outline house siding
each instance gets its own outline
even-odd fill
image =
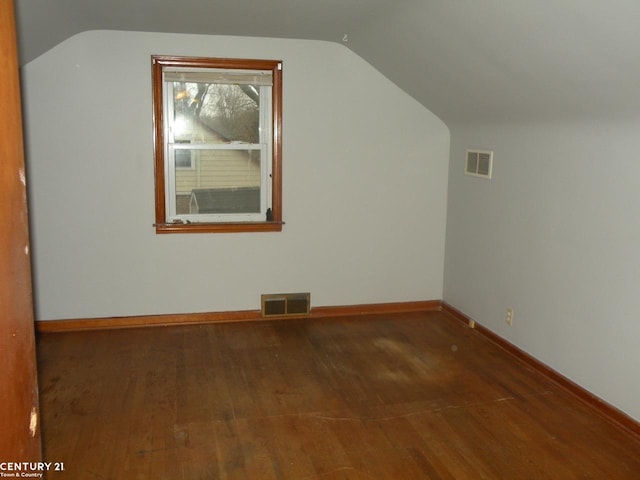
[[[261,186],[261,176],[260,161],[250,158],[248,151],[244,150],[194,150],[192,157],[192,168],[177,168],[175,175],[176,207],[178,214],[189,213],[189,200],[192,190],[199,188],[217,188],[250,187]],[[198,143],[221,144],[227,143],[226,139],[216,132],[202,125],[197,125],[193,137]],[[183,140],[192,140],[190,137]]]

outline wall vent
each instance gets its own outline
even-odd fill
[[[467,150],[467,156],[465,170],[465,174],[482,178],[491,179],[492,174],[493,152],[491,151]]]
[[[310,293],[305,293],[269,294],[265,294],[261,295],[261,311],[263,317],[310,316]]]

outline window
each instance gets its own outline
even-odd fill
[[[175,149],[175,168],[186,168],[191,169],[194,167],[193,156],[193,151],[188,148],[179,148],[179,144],[189,144],[192,142],[189,140],[182,140],[176,139],[174,147]]]
[[[156,233],[203,232],[281,231],[282,226],[281,183],[281,140],[282,70],[280,61],[152,56],[155,151]]]

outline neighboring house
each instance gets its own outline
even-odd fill
[[[199,190],[221,190],[228,192],[249,187],[255,191],[259,191],[261,176],[260,168],[259,153],[241,150],[183,149],[176,151],[176,209],[178,214],[196,213],[193,209],[198,207],[190,204],[192,197],[192,192]],[[184,130],[189,134],[176,135],[176,143],[193,144],[230,144],[231,142],[222,134],[198,120],[191,120]],[[205,213],[201,207],[199,213]]]

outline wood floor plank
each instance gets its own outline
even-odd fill
[[[51,479],[165,479],[356,480],[412,478],[437,480],[468,479],[640,479],[640,438],[620,429],[562,389],[443,312],[418,313],[157,328],[40,334],[38,346],[45,461],[65,462],[66,470]]]

